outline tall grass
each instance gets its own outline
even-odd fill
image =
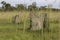
[[[41,38],[44,38],[46,40],[60,40],[59,37],[60,39],[60,30],[59,32],[60,28],[60,18],[59,20],[60,16],[60,12],[56,13],[58,12],[52,12],[54,11],[48,12],[41,10],[39,11],[34,12],[38,14],[36,15],[40,15],[40,13],[45,13],[45,12],[49,14],[49,31],[45,31],[43,34],[43,37],[42,35],[42,31],[37,31],[25,30],[26,29],[29,27],[29,16],[30,12],[26,11],[22,11],[18,12],[19,11],[7,12],[0,12],[0,40],[44,40]],[[20,18],[21,24],[17,25],[18,24],[13,24],[12,21],[12,17],[16,15],[18,14]],[[16,30],[17,30],[17,31],[16,32]]]

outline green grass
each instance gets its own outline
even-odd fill
[[[21,25],[9,24],[3,24],[5,25],[1,25],[0,28],[0,40],[34,40],[32,39],[37,40],[40,40],[41,35],[40,37],[41,32],[40,34],[40,32],[38,33],[39,32],[34,32],[29,30],[25,30],[25,32],[23,32],[23,28],[23,26],[21,26],[22,24]],[[21,27],[22,27],[22,28],[18,28],[20,29],[16,28],[17,26]],[[17,31],[16,32],[16,30],[17,30]],[[38,37],[37,38],[37,36],[38,36]],[[36,38],[37,39],[35,39],[35,38]]]
[[[60,39],[60,30],[59,32],[60,28],[60,20],[59,22],[60,18],[59,20],[60,16],[60,12],[54,12],[50,11],[52,12],[46,12],[50,14],[48,14],[49,16],[49,30],[45,30],[42,36],[42,31],[33,31],[29,30],[24,30],[24,26],[25,24],[25,29],[27,29],[29,26],[29,12],[27,11],[20,12],[14,11],[12,12],[0,12],[0,40],[45,40],[43,39],[48,40],[60,40],[59,37]],[[17,25],[19,24],[13,24],[12,21],[12,17],[16,15],[17,14],[19,14],[20,18],[21,24]],[[36,10],[36,13],[40,14],[40,13],[45,13],[45,10],[44,12],[43,11],[39,11],[37,12]]]
[[[0,24],[0,40],[42,40],[42,38],[45,38],[45,40],[49,40],[53,39],[54,40],[58,40],[59,37],[58,36],[59,32],[58,34],[59,30],[58,29],[60,28],[52,28],[48,31],[45,31],[42,37],[42,31],[35,31],[27,30],[23,31],[23,27],[21,23],[20,25],[12,24]],[[18,26],[19,28],[16,27]],[[56,24],[55,26],[57,26]]]

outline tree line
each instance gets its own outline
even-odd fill
[[[28,5],[28,8],[26,5],[22,4],[18,4],[14,7],[15,6],[11,6],[11,4],[7,3],[4,1],[1,2],[2,6],[2,10],[1,8],[0,10],[5,11],[10,11],[19,10],[17,11],[24,10],[42,10],[40,9],[44,10],[42,9],[46,10],[47,8],[46,7],[48,6],[42,6],[38,8],[36,5],[36,2],[34,2],[30,5]],[[55,9],[51,9],[54,10],[55,12]],[[57,8],[57,10],[58,10],[58,9]]]

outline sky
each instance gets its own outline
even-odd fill
[[[33,3],[31,2],[36,2],[37,6],[40,6],[38,7],[43,6],[50,4],[52,4],[53,8],[59,8],[60,2],[59,0],[0,0],[0,7],[2,7],[2,6],[1,2],[4,1],[11,4],[13,6],[15,6],[17,4],[25,4],[27,6],[31,4]]]

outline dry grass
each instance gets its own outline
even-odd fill
[[[25,30],[23,34],[23,29],[22,31],[23,27],[24,29],[30,27],[29,26],[29,13],[31,13],[27,11],[23,11],[17,12],[19,11],[14,11],[12,12],[0,12],[0,40],[42,40],[43,37],[46,39],[44,40],[60,40],[59,38],[60,38],[59,34],[60,36],[60,30],[59,32],[60,28],[60,12],[55,11],[57,12],[50,11],[46,12],[47,11],[38,11],[34,12],[38,14],[36,15],[40,15],[40,13],[48,13],[49,21],[50,26],[49,27],[49,31],[45,31],[44,34],[44,35],[42,38],[42,32],[41,31],[35,32],[33,32],[29,30]],[[18,29],[16,24],[12,24],[12,17],[16,15],[19,15],[20,17],[20,21],[24,23],[18,25],[19,29]],[[18,34],[16,34],[16,28],[18,30]],[[11,24],[8,24],[9,23]],[[24,28],[24,27],[25,27],[26,28]]]

